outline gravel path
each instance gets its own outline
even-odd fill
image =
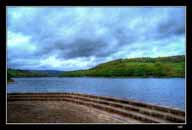
[[[126,122],[118,118],[114,115],[97,109],[86,107],[88,106],[79,105],[63,101],[9,101],[7,104],[7,123],[119,123]]]

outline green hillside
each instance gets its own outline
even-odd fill
[[[18,77],[16,78],[21,77],[55,77],[59,75],[59,74],[63,72],[59,71],[51,70],[26,70],[12,69],[8,68],[7,73],[7,80],[8,82],[12,82],[15,81],[11,78]]]
[[[93,68],[86,70],[69,71],[61,74],[60,77],[78,77],[82,76],[99,77],[184,77],[185,73],[185,58],[182,54],[181,56],[162,57],[154,58],[147,58],[149,57],[141,58],[121,59],[112,61],[105,63],[99,65]]]
[[[38,72],[33,72],[25,70],[12,69],[8,69],[7,72],[7,78],[9,79],[13,77],[43,77],[48,76],[46,74]]]

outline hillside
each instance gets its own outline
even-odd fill
[[[56,77],[60,75],[62,72],[63,74],[63,71],[51,70],[26,70],[29,72],[33,72],[43,74],[46,76],[44,77]]]
[[[50,70],[27,70],[11,69],[10,68],[7,70],[8,76],[8,78],[13,77],[55,77],[62,73],[62,71]]]
[[[38,72],[34,72],[26,70],[11,69],[8,69],[7,71],[7,75],[8,79],[12,78],[13,77],[44,77],[49,75],[42,73]]]
[[[83,76],[98,77],[184,77],[185,75],[185,56],[181,55],[179,56],[161,57],[155,58],[151,58],[145,57],[141,58],[121,59],[116,60],[101,64],[100,64],[93,68],[86,70],[69,71],[61,74],[60,77],[79,77]]]

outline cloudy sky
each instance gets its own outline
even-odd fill
[[[149,57],[168,56],[185,54],[185,7],[104,7],[27,7],[23,7],[8,7],[7,10],[7,63],[9,68],[45,70],[74,70],[91,68],[98,64],[112,60],[122,58],[145,57]]]

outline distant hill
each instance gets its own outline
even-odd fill
[[[12,69],[8,68],[7,72],[8,74],[8,79],[12,77],[56,77],[62,73],[61,71],[49,70],[28,70]]]
[[[86,70],[69,71],[61,74],[60,77],[79,77],[83,76],[98,77],[184,77],[185,75],[185,57],[184,55],[180,55],[178,56],[161,57],[155,58],[144,57],[140,58],[122,59],[120,59],[116,60],[101,64],[100,64],[93,68]]]
[[[62,72],[63,74],[63,71],[51,70],[27,70],[30,72],[34,72],[44,74],[49,77],[56,77],[60,75]]]

